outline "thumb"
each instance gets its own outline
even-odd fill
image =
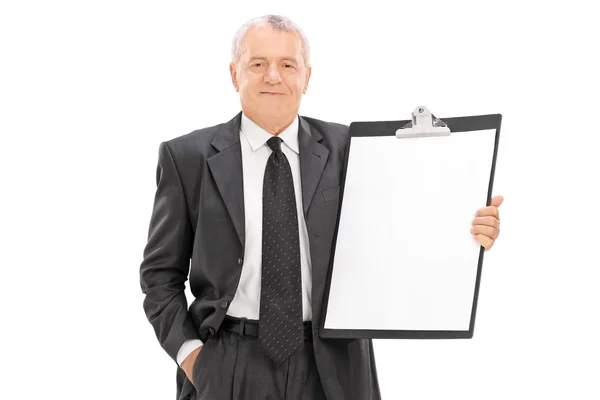
[[[503,198],[501,195],[500,195],[493,197],[491,200],[491,205],[495,207],[499,207],[502,203],[504,199]]]

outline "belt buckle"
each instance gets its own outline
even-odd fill
[[[241,317],[240,320],[240,336],[245,336],[245,323],[246,319],[245,317]]]

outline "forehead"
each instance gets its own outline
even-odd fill
[[[299,35],[295,32],[276,31],[269,27],[253,27],[248,30],[242,42],[242,58],[246,60],[258,56],[266,58],[282,58],[287,57],[292,58],[298,58],[302,51],[302,43]]]

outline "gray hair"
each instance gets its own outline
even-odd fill
[[[231,57],[233,63],[237,63],[241,56],[243,40],[248,30],[253,27],[260,26],[268,26],[275,30],[289,32],[294,32],[298,33],[301,39],[303,51],[304,62],[307,67],[310,66],[310,46],[307,38],[299,26],[287,17],[276,15],[263,15],[265,16],[256,17],[247,21],[239,28],[234,37],[232,42]]]

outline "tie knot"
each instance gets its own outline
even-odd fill
[[[276,136],[274,136],[267,141],[267,145],[275,152],[281,152],[281,145],[282,139]]]

